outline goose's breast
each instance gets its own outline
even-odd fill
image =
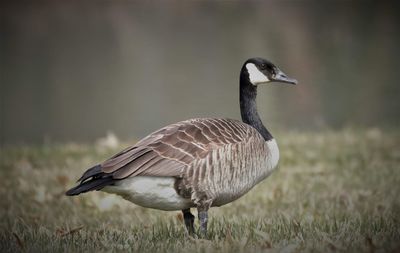
[[[192,173],[195,184],[195,191],[200,192],[205,192],[213,201],[213,206],[220,206],[226,204],[235,200],[242,196],[250,190],[257,184],[264,179],[269,176],[276,167],[279,159],[279,152],[278,147],[274,139],[266,142],[250,142],[244,145],[231,146],[227,146],[223,149],[218,150],[212,154],[200,164],[198,164]]]
[[[182,210],[193,206],[192,200],[184,198],[177,194],[174,186],[176,178],[170,177],[161,177],[137,176],[137,177],[127,178],[117,182],[115,185],[105,187],[101,190],[109,193],[113,193],[121,196],[125,199],[141,206],[151,208],[170,211],[175,210]]]

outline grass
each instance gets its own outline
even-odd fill
[[[147,209],[136,206],[116,196],[95,192],[73,198],[64,196],[64,191],[71,186],[86,168],[108,157],[127,144],[111,149],[100,146],[71,144],[28,147],[6,147],[1,150],[0,173],[0,252],[92,252],[96,251],[139,252],[270,252],[398,252],[400,248],[400,148],[400,131],[385,132],[375,129],[358,131],[347,129],[338,132],[302,133],[293,132],[276,134],[281,152],[279,169],[242,198],[228,205],[210,210],[209,234],[210,240],[192,239],[186,235],[180,212],[167,212]]]

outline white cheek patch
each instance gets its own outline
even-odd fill
[[[260,71],[258,69],[253,63],[247,63],[246,66],[249,76],[250,81],[253,85],[257,85],[261,83],[269,82],[270,81],[266,75],[265,75]]]

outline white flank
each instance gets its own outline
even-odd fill
[[[260,71],[258,69],[253,63],[247,63],[246,66],[249,76],[250,81],[253,85],[257,85],[261,83],[265,83],[270,81],[266,75],[265,75]]]
[[[276,139],[272,139],[266,142],[266,143],[270,151],[270,152],[267,158],[267,162],[270,168],[272,169],[276,167],[278,163],[279,159],[279,149],[277,144],[275,140]]]
[[[127,178],[120,181],[117,181],[115,185],[105,187],[101,190],[109,193],[113,193],[121,196],[125,199],[141,206],[151,208],[169,211],[186,209],[193,206],[191,200],[183,198],[177,194],[174,185],[176,179],[172,177],[160,177],[138,176],[137,177]]]

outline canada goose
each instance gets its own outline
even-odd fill
[[[194,216],[190,213],[190,208],[197,207],[200,226],[200,235],[205,238],[207,231],[208,209],[213,206],[221,206],[238,199],[271,173],[277,165],[279,158],[278,146],[270,132],[265,128],[258,114],[256,105],[257,85],[271,82],[278,82],[296,84],[296,80],[288,77],[272,63],[262,58],[251,58],[244,63],[240,73],[240,109],[243,122],[231,119],[209,118],[200,118],[188,120],[169,125],[154,132],[143,139],[107,160],[87,170],[78,181],[79,185],[67,191],[66,195],[70,196],[94,190],[100,190],[110,193],[115,193],[136,204],[145,207],[163,210],[182,210],[186,227],[190,235],[194,233]]]

